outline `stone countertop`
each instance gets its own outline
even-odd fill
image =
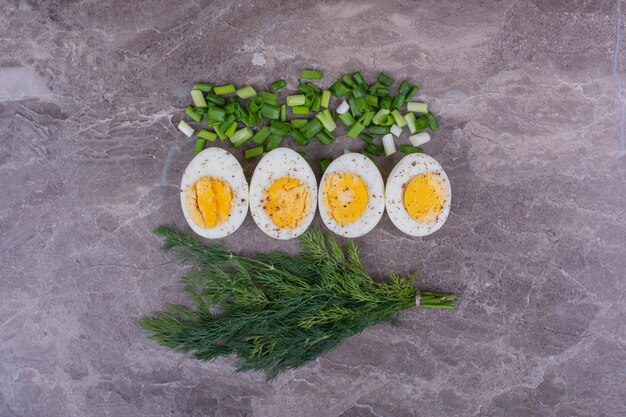
[[[623,83],[625,7],[620,1],[332,2],[187,2],[141,1],[21,2],[0,0],[0,294],[0,416],[137,416],[429,416],[521,416],[626,416],[626,172]],[[422,240],[403,236],[385,216],[373,232],[359,239],[368,269],[377,277],[389,271],[407,273],[419,268],[417,282],[424,288],[455,292],[461,297],[457,311],[404,311],[397,327],[382,325],[371,328],[309,365],[266,384],[261,373],[233,374],[232,357],[205,364],[156,346],[139,331],[133,320],[170,302],[185,302],[177,280],[185,270],[161,252],[150,230],[163,222],[183,226],[177,187],[194,145],[171,125],[180,118],[192,83],[201,80],[262,85],[287,76],[292,82],[303,67],[320,67],[330,80],[347,71],[362,70],[371,81],[381,69],[399,79],[407,77],[423,86],[419,96],[431,103],[443,126],[424,149],[444,166],[453,186],[452,213],[442,230]],[[224,241],[229,247],[248,252],[267,248],[293,250],[294,243],[272,241],[248,218],[240,230]],[[358,142],[342,138],[329,147],[313,146],[306,153],[316,170],[318,158],[361,147]],[[401,155],[379,162],[384,177]],[[248,176],[256,162],[244,162]]]

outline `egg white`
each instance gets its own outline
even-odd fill
[[[266,154],[261,160],[255,169],[250,184],[250,207],[252,216],[259,228],[268,235],[274,238],[283,240],[295,238],[303,233],[310,225],[314,217],[317,204],[317,184],[314,173],[305,159],[296,152],[287,148],[277,148]],[[263,202],[266,190],[273,182],[282,177],[289,177],[296,178],[303,182],[308,189],[310,196],[310,209],[302,223],[294,229],[281,228],[275,225],[263,208]]]
[[[450,182],[445,172],[442,167],[436,160],[429,156],[415,153],[407,155],[394,167],[389,176],[387,181],[385,190],[386,200],[386,210],[392,222],[398,229],[407,234],[413,236],[426,236],[433,233],[441,228],[449,215],[451,202],[451,189]],[[443,204],[443,208],[435,222],[429,223],[421,223],[412,218],[407,211],[403,202],[405,188],[412,178],[418,175],[426,172],[430,172],[439,174],[444,184],[447,194]]]
[[[322,178],[319,189],[319,210],[321,218],[327,227],[333,232],[342,236],[351,238],[361,236],[369,232],[377,225],[381,218],[385,209],[384,186],[384,182],[379,170],[371,160],[364,155],[356,153],[347,153],[335,159],[327,168]],[[330,215],[324,202],[323,195],[324,185],[327,180],[329,175],[335,172],[348,172],[358,175],[364,182],[367,187],[368,193],[368,202],[365,210],[361,217],[354,222],[345,225],[341,225],[334,220]]]
[[[203,237],[211,239],[223,238],[231,234],[238,229],[245,219],[248,209],[248,185],[241,166],[234,156],[224,149],[213,147],[204,150],[194,157],[186,168],[181,181],[180,192],[181,205],[185,219],[194,232]],[[186,201],[186,194],[189,187],[201,178],[206,176],[220,178],[229,184],[233,192],[232,206],[228,217],[225,222],[213,228],[206,229],[199,226],[194,222],[187,208]]]

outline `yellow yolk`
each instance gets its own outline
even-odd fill
[[[277,227],[285,229],[292,229],[298,227],[305,219],[310,210],[311,200],[310,194],[308,188],[303,182],[296,178],[288,177],[282,177],[274,181],[266,190],[263,209]]]
[[[231,210],[233,195],[232,189],[228,183],[221,179],[213,177],[202,177],[195,183],[189,186],[186,195],[186,203],[188,211],[194,222],[202,228],[208,229],[218,226],[226,221]]]
[[[417,221],[423,223],[431,223],[435,221],[442,210],[447,194],[444,184],[439,175],[427,172],[414,177],[407,185],[404,192],[404,206],[411,217]]]
[[[344,225],[355,222],[362,216],[366,209],[369,198],[367,186],[360,176],[347,172],[333,172],[327,176],[323,189],[323,200],[329,215],[340,225]]]

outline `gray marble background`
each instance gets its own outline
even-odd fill
[[[345,416],[498,416],[613,417],[626,415],[626,253],[626,175],[623,75],[626,65],[626,7],[613,1],[480,1],[366,2],[72,1],[0,1],[0,416],[84,417],[91,416]],[[371,81],[379,70],[422,84],[421,97],[430,102],[444,125],[425,150],[443,164],[453,185],[453,210],[443,230],[422,240],[405,237],[385,218],[373,232],[360,239],[367,266],[377,278],[387,271],[408,272],[419,267],[418,283],[425,288],[458,292],[460,307],[453,311],[406,311],[398,327],[383,325],[369,329],[308,366],[266,383],[260,373],[233,374],[230,358],[203,364],[158,347],[138,330],[133,319],[175,301],[185,301],[177,281],[184,269],[162,254],[150,229],[165,222],[183,225],[176,186],[193,152],[193,143],[173,128],[189,99],[190,86],[199,79],[262,85],[310,66],[325,68],[328,80],[360,68]],[[271,241],[249,219],[225,244],[247,253],[263,248],[294,249],[294,244]],[[336,155],[359,144],[344,138],[328,148],[312,147],[306,156],[316,169],[318,156]],[[379,164],[385,175],[400,155]],[[246,172],[251,174],[255,162],[245,162]]]

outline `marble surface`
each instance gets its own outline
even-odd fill
[[[67,1],[0,1],[0,363],[0,417],[177,416],[358,416],[613,417],[626,415],[626,173],[623,75],[626,63],[626,4],[612,1],[393,1],[387,2]],[[310,365],[266,383],[260,373],[234,374],[229,357],[207,365],[158,347],[139,331],[133,320],[173,301],[185,302],[177,279],[185,270],[159,251],[159,242],[149,231],[161,223],[184,225],[176,189],[183,170],[193,154],[193,144],[173,128],[187,102],[191,84],[201,79],[262,85],[284,76],[294,77],[308,65],[324,68],[329,79],[360,68],[370,80],[380,70],[421,83],[421,97],[430,102],[444,125],[425,150],[444,165],[454,189],[452,212],[444,228],[428,238],[411,239],[398,232],[386,217],[373,232],[357,241],[364,249],[366,265],[377,278],[387,271],[407,273],[419,267],[418,283],[425,288],[459,293],[457,311],[405,311],[397,327],[383,325],[371,328]],[[271,241],[248,218],[241,229],[224,243],[243,252],[269,247],[293,250],[294,244]],[[343,138],[329,148],[311,147],[306,155],[315,167],[317,158],[360,147]],[[399,157],[379,163],[384,176]],[[255,163],[245,163],[248,175]]]

